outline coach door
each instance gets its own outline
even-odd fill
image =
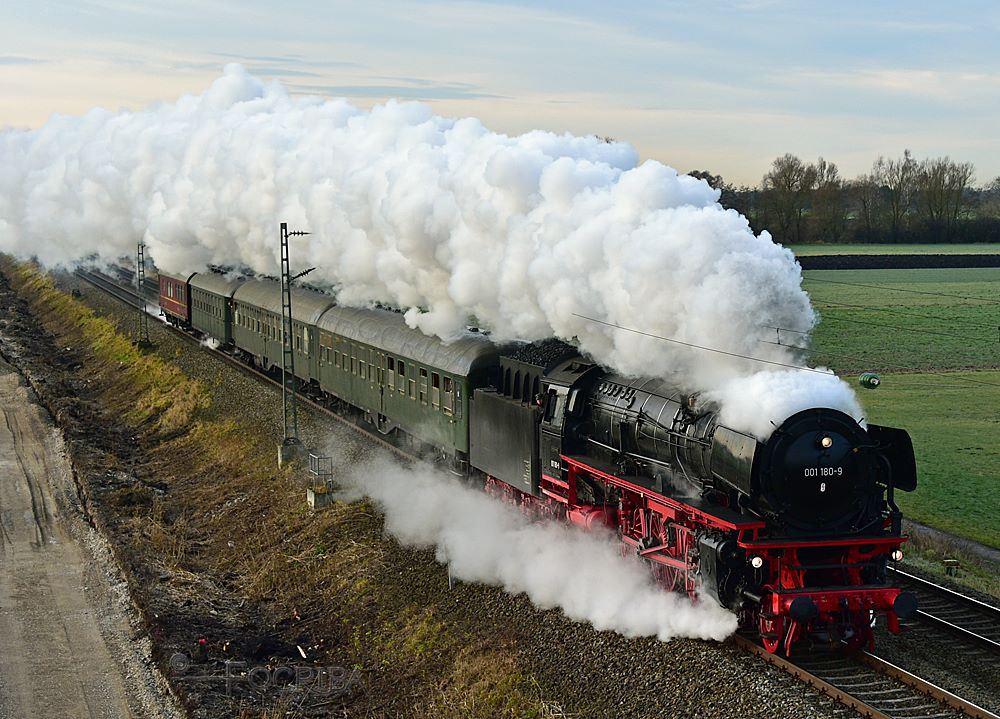
[[[379,429],[384,431],[385,421],[386,397],[386,355],[382,352],[377,352],[376,380],[378,397],[378,425]]]

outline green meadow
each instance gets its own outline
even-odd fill
[[[914,494],[898,493],[897,500],[907,517],[1000,548],[1000,324],[1000,268],[955,269],[804,271],[804,283],[822,320],[813,336],[812,363],[826,365],[855,385],[871,422],[906,428],[913,439],[917,457],[920,485]],[[882,385],[874,391],[860,388],[856,375],[869,370],[881,373]],[[795,335],[786,333],[781,340],[790,342]]]

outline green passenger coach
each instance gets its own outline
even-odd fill
[[[499,349],[482,335],[471,333],[448,344],[407,326],[401,314],[379,309],[364,309],[335,306],[325,312],[319,322],[319,375],[322,389],[365,412],[368,419],[386,434],[397,427],[418,440],[457,453],[467,454],[469,447],[469,403],[473,389],[491,383],[498,363]]]
[[[218,274],[198,273],[190,279],[191,327],[227,345],[233,341],[232,332],[232,298],[235,291],[246,281],[245,279],[229,280]]]
[[[469,405],[475,389],[495,383],[500,349],[480,333],[470,332],[448,344],[407,326],[402,314],[380,309],[337,307],[333,297],[310,289],[292,288],[292,340],[296,377],[313,386],[313,394],[325,393],[358,410],[361,416],[386,435],[398,430],[417,442],[432,446],[464,462],[469,452]],[[199,275],[190,282],[195,305],[195,328],[235,347],[264,370],[279,368],[282,362],[281,286],[275,281],[253,279],[232,283],[217,275]]]
[[[272,281],[250,280],[239,287],[233,295],[234,307],[232,327],[234,341],[237,346],[252,356],[262,369],[282,366],[282,311],[280,285]],[[293,287],[291,300],[292,310],[292,340],[296,376],[306,382],[318,380],[316,323],[322,313],[335,304],[331,296],[311,290]]]

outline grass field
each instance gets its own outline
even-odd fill
[[[833,368],[857,387],[856,375],[865,370],[881,371],[883,383],[876,391],[857,389],[872,422],[906,428],[914,439],[921,485],[915,494],[900,494],[898,502],[908,516],[935,527],[1000,547],[1000,333],[1000,268],[983,269],[958,269],[807,271],[805,285],[822,317],[813,342],[813,361]],[[782,336],[783,342],[795,338],[791,333]]]
[[[897,502],[906,516],[928,525],[1000,548],[1000,413],[1000,371],[955,373],[951,378],[919,373],[884,376],[885,384],[877,390],[859,393],[872,422],[906,428],[914,441],[919,475],[917,492],[897,494]],[[976,385],[959,381],[959,377],[992,384]]]
[[[841,372],[919,370],[1000,368],[1000,267],[963,269],[855,270],[805,271],[803,283],[822,319],[814,337],[814,360]],[[781,341],[792,341],[796,335],[782,332]]]
[[[976,244],[821,244],[791,245],[787,246],[797,255],[856,255],[879,254],[1000,254],[1000,243],[978,243]]]

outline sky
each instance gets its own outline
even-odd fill
[[[0,126],[39,127],[53,112],[79,114],[93,107],[136,109],[204,90],[228,62],[239,62],[261,77],[281,80],[294,93],[342,96],[365,109],[390,97],[424,101],[439,115],[479,117],[490,128],[512,135],[534,129],[606,136],[634,144],[644,159],[656,159],[683,171],[705,169],[738,184],[756,185],[774,158],[788,151],[810,161],[820,156],[837,163],[846,178],[865,172],[879,155],[898,156],[908,147],[918,158],[944,156],[975,163],[979,185],[1000,175],[1000,4],[989,2],[916,3],[909,1],[825,2],[766,0],[717,0],[713,2],[415,2],[311,0],[5,0],[0,6]]]

